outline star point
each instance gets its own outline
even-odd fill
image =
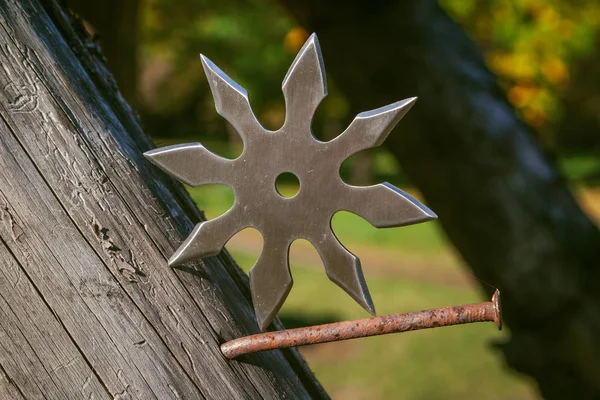
[[[342,245],[331,230],[330,220],[337,211],[345,210],[361,216],[376,227],[393,227],[423,222],[437,218],[432,211],[408,194],[388,183],[364,187],[348,185],[339,178],[339,165],[356,152],[381,145],[396,125],[416,102],[414,97],[359,114],[342,134],[330,142],[318,142],[312,134],[310,127],[315,110],[327,93],[326,75],[317,37],[313,33],[299,52],[284,79],[282,86],[286,107],[286,118],[283,127],[276,132],[267,131],[260,124],[252,111],[246,90],[230,78],[204,55],[200,56],[214,99],[217,112],[230,122],[242,137],[245,147],[242,156],[235,160],[229,160],[212,153],[199,143],[171,146],[150,151],[144,154],[150,161],[173,177],[190,186],[218,183],[230,186],[236,195],[236,203],[228,212],[213,220],[200,222],[167,263],[173,267],[193,260],[218,254],[233,235],[246,227],[258,228],[265,239],[261,255],[250,272],[250,282],[253,302],[260,329],[265,330],[276,315],[291,290],[293,282],[289,267],[289,246],[297,237],[309,240],[320,254],[328,278],[341,288],[368,312],[375,315],[375,308],[364,277],[359,259]],[[283,172],[298,171],[299,175],[309,170],[300,180],[301,190],[294,198],[283,198],[275,189],[275,178]]]

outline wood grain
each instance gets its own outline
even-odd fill
[[[19,385],[18,392],[29,398],[44,397],[47,392],[65,398],[89,398],[91,394],[98,399],[110,397],[95,375],[87,360],[81,354],[58,320],[54,316],[30,281],[24,270],[9,252],[4,243],[0,241],[0,259],[4,261],[0,273],[0,364],[5,374],[5,381],[0,380],[0,387],[6,387],[6,396],[10,398],[15,396],[15,384]],[[4,205],[0,209],[0,221],[18,230],[18,226],[14,224]],[[71,385],[62,385],[61,382],[71,382]]]
[[[227,254],[177,270],[166,267],[166,260],[201,216],[181,186],[160,174],[143,159],[142,152],[152,147],[131,110],[122,100],[95,47],[83,38],[81,26],[52,1],[0,1],[0,129],[0,204],[5,216],[0,227],[0,238],[7,247],[0,260],[24,275],[37,304],[38,322],[57,332],[47,337],[55,347],[69,349],[73,357],[61,362],[40,351],[40,343],[18,319],[12,325],[2,319],[1,326],[17,342],[19,330],[26,332],[23,338],[36,342],[28,352],[17,358],[5,347],[0,347],[0,362],[8,378],[26,397],[68,398],[83,376],[94,376],[85,389],[97,399],[108,396],[127,398],[312,398],[327,397],[296,352],[274,352],[253,356],[242,362],[228,362],[219,351],[221,341],[257,331],[246,282]],[[7,279],[7,309],[20,309],[24,300]],[[27,380],[33,371],[13,360],[38,357],[35,368],[53,371]],[[54,370],[50,364],[63,365],[82,365],[75,376],[66,375],[71,367]]]

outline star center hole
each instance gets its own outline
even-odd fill
[[[299,191],[300,187],[300,183],[298,177],[294,174],[290,172],[284,172],[277,176],[275,183],[275,187],[279,195],[285,198],[291,198],[295,196]]]

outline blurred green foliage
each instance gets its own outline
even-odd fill
[[[291,21],[270,2],[259,2],[251,3],[234,0],[215,2],[205,1],[183,0],[176,3],[170,0],[147,0],[142,8],[142,40],[141,44],[142,58],[146,68],[158,68],[167,65],[157,82],[158,100],[165,99],[162,95],[171,96],[168,102],[159,101],[158,107],[179,107],[199,86],[206,87],[199,59],[193,55],[203,52],[231,76],[247,88],[256,107],[263,109],[280,96],[273,84],[274,77],[284,74],[291,55],[287,53],[281,42],[293,25]],[[175,85],[178,90],[173,94],[173,83],[180,83]]]
[[[160,141],[197,140],[228,143],[230,147],[218,146],[214,149],[219,154],[234,157],[241,152],[239,137],[216,112],[197,54],[201,52],[210,58],[223,70],[248,90],[252,105],[260,121],[269,129],[276,129],[283,123],[285,112],[280,84],[293,58],[308,36],[308,32],[297,26],[275,0],[223,0],[219,2],[184,0],[175,3],[170,0],[143,0],[141,13],[139,102],[148,132]],[[562,94],[569,88],[577,61],[596,50],[596,38],[600,36],[600,2],[592,0],[517,0],[511,1],[439,0],[451,16],[460,23],[482,49],[488,65],[498,76],[509,100],[524,120],[536,130],[545,146],[560,154],[561,149],[555,147],[556,131],[563,114]],[[316,136],[322,139],[330,139],[340,133],[353,116],[345,98],[335,87],[335,82],[329,77],[329,95],[317,112],[313,125]],[[407,183],[397,162],[384,148],[368,151],[370,176],[373,181],[386,181],[399,185]],[[589,162],[590,168],[563,168],[567,178],[595,183],[598,179],[598,160]],[[358,159],[354,156],[342,165],[342,176],[351,183],[366,184],[352,179]],[[598,135],[596,127],[590,127],[585,135]],[[572,159],[561,164],[570,167]]]
[[[283,123],[285,113],[280,84],[295,55],[308,37],[308,33],[294,23],[274,1],[260,0],[246,1],[230,0],[217,2],[182,0],[175,4],[169,0],[148,0],[143,3],[140,51],[142,67],[140,96],[143,107],[155,113],[170,115],[177,114],[180,109],[192,109],[196,119],[196,134],[200,132],[218,137],[225,133],[213,104],[199,59],[192,55],[202,53],[208,57],[230,76],[248,90],[252,105],[258,117],[267,128],[276,129]],[[322,124],[331,125],[331,120],[347,117],[347,101],[332,87],[324,109],[320,110],[315,127],[318,133],[323,132]],[[182,128],[171,134],[185,136],[194,134],[194,129]]]
[[[489,67],[498,75],[512,105],[518,109],[527,123],[539,130],[545,142],[551,144],[553,140],[552,126],[562,117],[561,94],[568,86],[572,78],[573,64],[596,49],[596,44],[600,22],[600,2],[593,0],[492,0],[484,2],[473,0],[441,0],[442,4],[465,29],[484,51]]]
[[[199,60],[193,55],[201,52],[209,57],[223,70],[247,89],[253,106],[261,122],[269,128],[276,129],[282,124],[285,112],[280,87],[280,83],[296,53],[309,34],[294,23],[275,0],[224,0],[217,2],[202,0],[146,0],[142,2],[140,102],[144,110],[174,122],[172,132],[150,132],[156,136],[187,136],[200,134],[225,139],[226,125],[215,113]],[[492,0],[484,2],[473,0],[440,0],[441,4],[465,29],[482,49],[490,68],[497,73],[510,101],[521,114],[525,121],[537,130],[545,144],[552,146],[557,121],[562,117],[561,94],[571,81],[573,65],[583,56],[594,51],[600,25],[600,2],[593,0]],[[351,117],[347,102],[330,80],[330,94],[318,112],[314,126],[317,136],[328,138],[338,134]]]

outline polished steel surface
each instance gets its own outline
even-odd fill
[[[344,210],[359,215],[377,227],[393,227],[418,223],[437,218],[433,212],[409,195],[388,183],[365,187],[347,185],[339,175],[340,165],[349,157],[359,151],[380,145],[398,122],[414,104],[417,98],[410,98],[370,111],[358,114],[347,129],[332,141],[324,142],[317,140],[311,132],[311,123],[315,110],[327,93],[325,72],[317,37],[313,34],[300,51],[284,79],[282,87],[286,106],[286,117],[283,126],[277,131],[266,130],[258,122],[251,108],[246,90],[237,84],[206,57],[200,56],[215,102],[216,109],[241,135],[244,146],[242,154],[233,160],[217,156],[198,143],[164,147],[144,153],[148,159],[170,175],[190,186],[215,183],[229,185],[235,193],[235,203],[231,209],[216,219],[199,223],[169,261],[169,265],[176,266],[196,259],[218,254],[233,235],[246,227],[253,227],[261,232],[264,242],[262,252],[256,264],[249,272],[253,302],[260,328],[264,330],[274,318],[292,287],[288,256],[290,244],[297,238],[304,238],[314,245],[321,257],[328,277],[373,315],[375,311],[362,271],[359,259],[344,248],[331,230],[331,218],[337,211]],[[294,174],[300,181],[299,193],[290,198],[282,197],[276,190],[275,179],[285,171]]]

